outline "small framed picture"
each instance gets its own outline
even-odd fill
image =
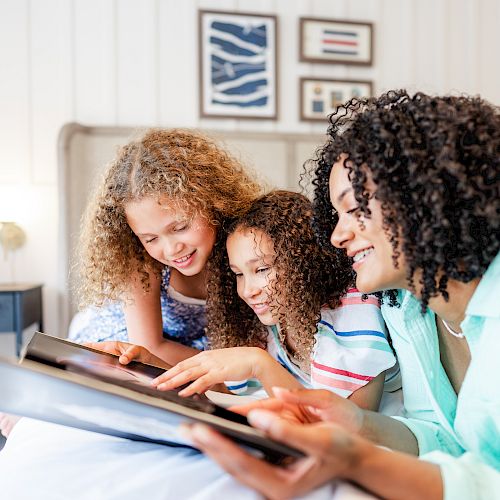
[[[277,114],[277,21],[276,16],[270,15],[247,14],[216,11],[199,11],[199,61],[201,81],[200,94],[200,117],[246,118],[277,119]]]
[[[372,96],[372,81],[341,80],[301,78],[299,91],[300,99],[300,119],[303,121],[326,121],[326,117],[335,111],[337,107],[356,97],[363,98]]]
[[[373,52],[373,27],[372,23],[308,18],[300,18],[299,55],[300,61],[305,62],[348,64],[357,65],[371,65]]]

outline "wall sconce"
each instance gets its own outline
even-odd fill
[[[12,222],[0,222],[0,244],[2,245],[4,254],[4,259],[7,259],[8,253],[20,247],[25,243],[26,237],[24,231],[16,223]]]

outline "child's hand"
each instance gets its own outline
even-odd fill
[[[152,381],[152,384],[161,390],[170,390],[192,381],[195,381],[178,393],[182,396],[188,396],[198,393],[203,393],[214,385],[229,380],[242,380],[254,377],[258,378],[258,373],[269,355],[264,350],[254,347],[236,347],[202,352],[181,362]]]
[[[119,362],[125,365],[129,363],[133,360],[167,369],[171,367],[165,363],[165,362],[150,352],[145,347],[124,342],[116,341],[104,341],[106,342],[90,343],[85,343],[84,345],[91,348],[102,351],[119,356]]]

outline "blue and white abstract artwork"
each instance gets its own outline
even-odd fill
[[[202,76],[202,89],[201,116],[276,118],[276,19],[272,16],[247,15],[200,11],[201,24],[200,45]]]

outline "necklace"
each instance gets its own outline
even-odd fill
[[[464,338],[464,334],[461,332],[456,332],[452,329],[450,327],[443,318],[440,318],[447,331],[452,335],[457,338],[461,338],[460,339]]]

